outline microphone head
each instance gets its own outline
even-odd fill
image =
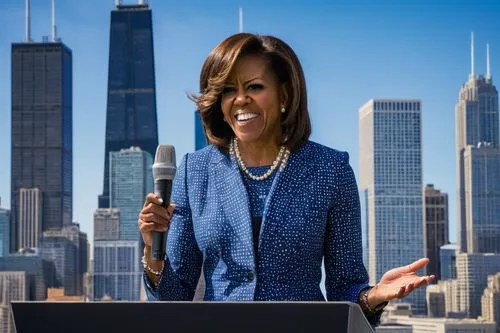
[[[175,177],[176,171],[176,159],[175,150],[174,146],[170,145],[158,145],[155,156],[155,160],[152,169],[154,181],[164,179],[171,180]]]

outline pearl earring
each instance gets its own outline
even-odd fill
[[[286,111],[285,107],[283,105],[281,108],[281,113],[285,113]]]

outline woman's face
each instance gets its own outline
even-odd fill
[[[281,123],[281,109],[285,102],[284,98],[286,93],[277,80],[273,72],[269,70],[269,63],[262,56],[251,55],[240,58],[236,63],[224,87],[221,100],[221,106],[225,121],[229,124],[238,139],[242,142],[248,143],[271,144],[277,144],[282,136]]]

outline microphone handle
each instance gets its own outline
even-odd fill
[[[152,231],[152,248],[151,259],[154,261],[161,261],[165,259],[166,244],[167,232]],[[154,182],[154,193],[163,200],[162,206],[166,207],[170,204],[170,200],[172,189],[172,180],[165,179],[161,179]]]

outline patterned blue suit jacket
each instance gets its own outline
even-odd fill
[[[148,300],[192,301],[202,265],[205,279],[205,300],[226,301],[268,300],[277,301],[320,301],[325,299],[320,289],[321,267],[323,259],[326,273],[325,287],[328,301],[343,300],[357,303],[360,291],[368,286],[368,277],[362,261],[362,253],[359,196],[354,174],[349,164],[348,154],[309,141],[297,151],[290,155],[287,167],[276,175],[265,205],[257,252],[254,252],[249,200],[240,171],[234,158],[213,146],[185,155],[180,164],[174,183],[172,200],[176,205],[167,239],[167,257],[163,275],[157,288],[153,289],[144,277]]]

